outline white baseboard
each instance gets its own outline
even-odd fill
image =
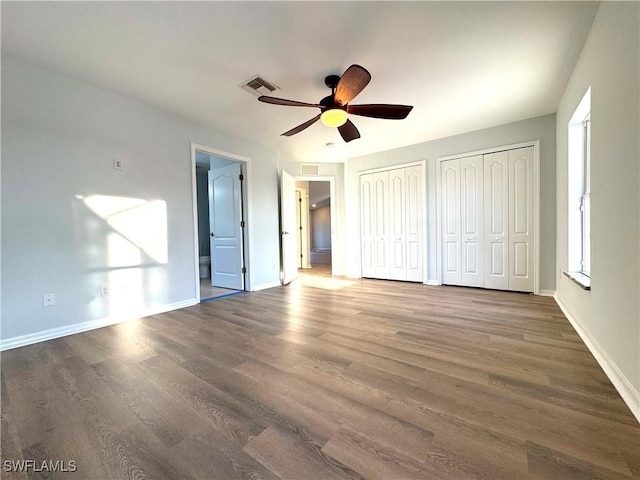
[[[424,283],[427,285],[434,286],[438,286],[440,285],[438,281],[436,280],[428,280]]]
[[[556,292],[552,290],[541,290],[543,289],[539,290],[539,295],[542,296],[554,297],[555,299],[555,294]]]
[[[594,357],[621,396],[640,424],[640,394],[603,349],[602,349],[597,341],[579,321],[568,311],[566,307],[555,293],[553,298]]]
[[[279,281],[273,281],[275,282],[270,282],[256,285],[251,288],[251,291],[258,291],[262,290],[277,287],[282,285]]]
[[[108,317],[56,328],[25,335],[0,340],[0,351],[3,351],[33,344],[95,329],[113,325],[135,319],[196,305],[198,302],[195,298],[187,300],[163,305],[150,308],[138,313],[124,316]]]

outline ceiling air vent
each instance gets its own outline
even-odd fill
[[[243,82],[240,85],[241,88],[257,96],[266,95],[270,94],[280,87],[264,79],[260,75],[256,74]]]
[[[303,175],[310,175],[315,176],[319,175],[319,164],[300,164],[300,174]]]

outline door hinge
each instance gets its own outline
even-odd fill
[[[240,223],[241,228],[244,228],[245,227],[245,223],[246,222],[242,221]]]
[[[303,254],[300,254],[300,258],[302,259],[303,258]]]
[[[239,175],[239,180],[242,181],[244,180],[244,175],[242,174]]]
[[[302,232],[303,228],[301,225],[299,229],[300,229]]]
[[[242,267],[242,270],[241,270],[244,275],[246,272],[246,267]]]
[[[300,197],[299,196],[298,200],[301,204],[302,202],[302,198]]]

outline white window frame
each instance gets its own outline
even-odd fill
[[[568,233],[567,244],[568,248],[567,263],[567,275],[583,287],[590,288],[591,267],[590,216],[591,209],[590,186],[591,148],[591,88],[589,87],[575,111],[568,124]]]
[[[590,254],[591,250],[590,233],[590,161],[591,151],[590,146],[591,128],[590,113],[583,121],[583,187],[583,194],[581,198],[581,218],[582,240],[582,249],[581,268],[580,273],[590,277],[591,275],[591,269]]]

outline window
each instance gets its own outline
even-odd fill
[[[567,275],[583,287],[589,289],[591,272],[590,215],[591,208],[590,197],[591,126],[590,105],[591,92],[589,88],[577,108],[568,124],[568,269]]]
[[[583,192],[581,200],[582,253],[581,264],[581,273],[590,276],[591,265],[590,264],[590,128],[590,114],[583,122],[583,136],[584,140],[583,151],[583,183],[582,188]]]

